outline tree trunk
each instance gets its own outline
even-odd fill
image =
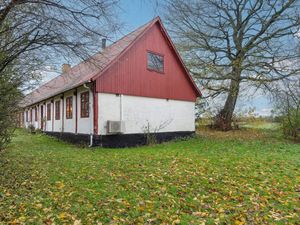
[[[235,71],[235,78],[231,79],[230,88],[226,101],[223,108],[219,113],[216,118],[215,124],[216,128],[220,129],[224,131],[227,131],[232,129],[232,121],[233,115],[235,108],[239,92],[240,84],[240,74],[241,76],[240,69],[236,68],[232,70]]]

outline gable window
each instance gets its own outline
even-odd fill
[[[47,119],[48,121],[51,120],[51,103],[48,103],[47,106]]]
[[[55,120],[60,120],[60,100],[59,100],[55,102]]]
[[[38,113],[38,107],[35,107],[35,121],[37,121],[37,116],[38,118],[37,114],[38,115],[37,111]]]
[[[72,103],[73,99],[71,95],[70,97],[67,97],[66,100],[66,119],[72,119]]]
[[[163,73],[164,71],[164,56],[151,52],[147,52],[147,68],[150,70],[157,71],[155,72]]]
[[[85,93],[81,93],[80,97],[81,101],[81,117],[84,118],[89,117],[89,92],[83,92]]]

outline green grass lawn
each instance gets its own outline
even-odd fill
[[[297,224],[300,220],[300,145],[275,139],[258,131],[246,131],[221,133],[203,131],[195,138],[152,146],[126,149],[80,148],[64,143],[43,135],[31,135],[21,131],[17,132],[12,144],[7,151],[0,153],[0,224],[137,224],[285,224]]]

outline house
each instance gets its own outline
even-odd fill
[[[170,140],[175,137],[191,135],[195,132],[194,110],[196,100],[201,94],[184,65],[161,21],[158,17],[125,36],[109,46],[103,46],[101,52],[71,68],[67,63],[62,66],[62,74],[27,95],[22,103],[24,111],[23,118],[25,128],[32,125],[50,135],[74,142],[85,142],[95,145],[114,147],[121,147],[139,145],[145,143],[147,136],[151,135],[156,137],[158,141]]]

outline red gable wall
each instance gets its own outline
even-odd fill
[[[115,93],[138,96],[172,99],[180,100],[195,101],[197,97],[197,93],[175,53],[167,40],[161,31],[160,23],[156,23],[135,43],[130,48],[126,53],[121,56],[119,60],[115,63],[96,80],[96,92]],[[147,70],[147,50],[164,55],[164,74],[159,73]]]

